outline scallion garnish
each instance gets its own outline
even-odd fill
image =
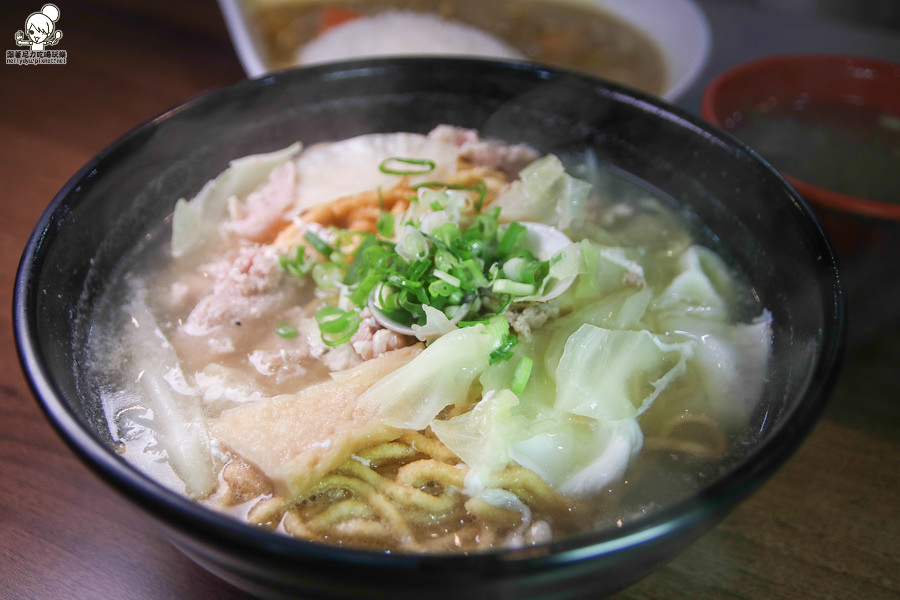
[[[514,334],[506,333],[502,338],[499,346],[490,353],[490,363],[493,364],[511,358],[513,354],[512,349],[518,342],[518,338]]]
[[[385,174],[394,175],[418,175],[427,174],[434,170],[436,166],[435,162],[429,159],[423,159],[399,157],[390,157],[381,162],[378,169]],[[401,167],[395,165],[406,165],[407,167]]]
[[[292,339],[298,335],[298,330],[295,324],[288,322],[284,321],[280,322],[276,325],[276,334],[283,338],[288,339]]]
[[[338,265],[334,263],[321,263],[314,266],[311,271],[312,277],[318,288],[328,291],[336,290],[344,277],[344,273]]]
[[[509,256],[520,250],[523,245],[527,231],[521,224],[513,222],[508,225],[499,242],[498,251],[499,256]]]
[[[314,248],[325,257],[328,259],[335,250],[324,240],[312,231],[305,231],[304,237],[310,244]]]
[[[497,294],[508,294],[512,296],[526,296],[533,295],[537,289],[534,285],[515,281],[508,279],[497,279],[492,282],[492,291]]]
[[[523,356],[516,365],[510,386],[511,391],[517,395],[521,394],[524,390],[530,377],[533,365],[533,359],[528,356]]]
[[[347,311],[335,306],[326,306],[319,309],[314,316],[320,330],[322,339],[326,345],[334,347],[347,342],[356,332],[361,321],[359,314],[354,311]]]
[[[316,263],[306,259],[304,246],[298,246],[293,259],[286,256],[279,256],[279,263],[282,269],[289,274],[298,277],[305,277],[310,271]]]
[[[394,214],[388,211],[382,210],[380,211],[376,224],[376,229],[379,234],[380,235],[385,238],[389,238],[393,236],[395,221]]]
[[[349,341],[361,322],[360,312],[369,304],[370,295],[377,309],[394,322],[409,326],[426,324],[425,305],[438,310],[461,326],[496,321],[507,329],[494,331],[499,344],[491,358],[495,361],[510,359],[517,338],[508,331],[508,324],[502,314],[515,299],[534,295],[541,287],[549,271],[549,262],[538,260],[526,247],[527,228],[518,223],[499,225],[499,207],[480,212],[487,188],[483,180],[472,186],[431,181],[410,186],[420,194],[412,200],[432,210],[426,217],[444,210],[449,216],[465,210],[469,217],[459,222],[453,220],[424,223],[419,212],[402,224],[396,221],[394,214],[384,209],[379,190],[379,215],[375,234],[333,230],[333,244],[311,231],[304,233],[304,240],[324,258],[324,262],[307,261],[304,247],[298,248],[296,259],[282,258],[282,267],[291,274],[301,276],[310,274],[318,287],[331,295],[331,303],[315,313],[323,341],[332,347]],[[431,160],[394,157],[380,163],[381,172],[402,175],[428,173],[436,167]],[[479,199],[475,202],[476,214],[472,214],[471,198],[455,197],[446,190],[466,190],[479,192]],[[398,165],[417,168],[402,170]]]

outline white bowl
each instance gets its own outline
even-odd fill
[[[675,101],[681,97],[697,78],[705,65],[709,55],[711,43],[711,35],[708,22],[702,10],[691,0],[593,0],[608,12],[631,24],[649,36],[662,51],[667,63],[668,80],[661,97],[669,101]],[[218,0],[222,12],[238,56],[247,75],[252,78],[266,74],[273,69],[264,61],[261,41],[250,26],[247,13],[245,0]]]

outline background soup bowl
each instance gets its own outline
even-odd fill
[[[717,76],[705,90],[701,103],[703,118],[743,139],[784,174],[811,206],[836,248],[849,294],[852,312],[851,337],[854,343],[864,341],[884,323],[900,318],[900,187],[900,64],[863,57],[814,54],[772,56],[740,64]]]
[[[114,489],[142,507],[176,546],[198,563],[245,590],[267,597],[338,597],[443,598],[582,597],[612,593],[637,580],[701,534],[762,483],[792,454],[818,418],[837,378],[844,332],[841,285],[830,246],[804,203],[777,173],[732,139],[692,117],[655,100],[591,78],[527,65],[467,60],[407,59],[356,62],[295,70],[240,83],[196,98],[133,130],[82,168],[51,202],[25,248],[15,288],[14,309],[16,339],[23,368],[49,420],[77,454]],[[467,555],[384,554],[305,542],[247,526],[168,491],[128,464],[116,453],[97,396],[81,366],[90,324],[84,314],[103,290],[116,263],[140,237],[166,219],[178,198],[191,195],[236,157],[285,146],[299,139],[308,144],[378,131],[427,131],[441,122],[479,129],[484,136],[533,144],[545,152],[593,150],[599,160],[654,189],[676,209],[694,215],[698,235],[748,277],[761,301],[774,315],[773,348],[764,396],[750,426],[756,442],[717,477],[713,477],[696,493],[613,530],[593,531],[540,546]]]
[[[711,31],[705,14],[693,0],[555,0],[568,5],[593,7],[636,29],[650,40],[662,54],[666,78],[659,96],[669,101],[674,101],[681,97],[696,80],[707,62],[711,46]],[[303,0],[219,0],[219,4],[237,54],[249,77],[257,77],[276,69],[269,57],[269,42],[254,20],[254,12],[261,8],[282,8],[304,4]],[[334,1],[333,4],[352,5],[352,3]],[[579,32],[570,35],[584,35]]]

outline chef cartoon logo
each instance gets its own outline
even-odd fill
[[[66,50],[51,50],[47,48],[58,44],[63,35],[62,31],[57,29],[56,25],[60,17],[60,10],[55,4],[47,3],[40,10],[29,15],[25,21],[25,29],[15,32],[15,41],[17,46],[27,46],[28,50],[7,50],[6,54],[7,64],[64,64],[66,60]]]

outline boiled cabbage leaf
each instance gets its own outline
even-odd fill
[[[508,453],[516,462],[540,475],[547,483],[562,493],[574,497],[579,497],[597,491],[622,478],[630,462],[642,448],[643,436],[640,427],[635,419],[630,418],[600,422],[559,417],[543,424],[533,435],[513,442]]]
[[[635,418],[645,411],[672,380],[685,371],[687,358],[692,355],[693,346],[690,342],[678,343],[667,343],[659,336],[644,330],[612,330],[584,324],[569,337],[555,373],[550,373],[557,383],[555,406],[559,411],[592,418],[599,421]]]
[[[598,490],[622,477],[629,463],[642,446],[643,436],[637,419],[669,384],[682,374],[693,350],[693,342],[669,342],[644,330],[611,330],[585,324],[569,336],[557,367],[549,373],[556,381],[556,397],[553,406],[542,405],[538,395],[527,391],[518,397],[509,390],[492,390],[470,411],[447,421],[432,421],[431,426],[442,442],[476,472],[486,488],[492,487],[492,477],[511,460],[536,472],[549,484],[563,493],[577,496]],[[481,378],[494,382],[502,379],[488,377],[490,370]]]
[[[207,424],[199,399],[188,391],[175,349],[164,336],[142,295],[138,296],[128,307],[135,327],[127,331],[131,339],[129,345],[140,358],[141,371],[134,374],[141,392],[142,404],[149,412],[157,448],[165,454],[173,471],[184,482],[186,495],[195,498],[203,497],[211,493],[217,483],[212,460]]]
[[[692,364],[700,379],[705,393],[706,411],[727,429],[736,430],[747,424],[760,398],[766,379],[766,373],[771,345],[772,327],[772,314],[765,311],[750,323],[731,323],[715,321],[688,314],[670,316],[660,321],[664,327],[688,336],[695,341],[695,351]]]
[[[429,343],[454,330],[457,329],[457,325],[450,320],[443,311],[423,303],[422,307],[426,317],[426,321],[424,325],[413,324],[411,328],[418,340]]]
[[[581,255],[583,263],[582,275],[579,279],[575,295],[580,298],[601,297],[627,287],[638,288],[646,285],[643,268],[633,255],[634,251],[619,247],[603,246],[584,239],[581,243]]]
[[[470,384],[490,365],[490,355],[500,342],[497,335],[482,324],[453,330],[432,342],[423,352],[410,362],[378,382],[360,397],[359,406],[377,414],[385,424],[395,427],[416,430],[424,429],[445,407],[468,402]]]
[[[646,312],[652,296],[652,290],[646,287],[639,290],[627,288],[608,295],[600,300],[582,307],[563,317],[556,319],[551,325],[536,333],[536,339],[541,340],[535,345],[544,349],[543,363],[548,372],[555,372],[568,339],[582,324],[589,324],[601,328],[630,330],[643,329],[642,320]]]
[[[246,156],[232,161],[227,169],[206,184],[192,200],[179,199],[175,206],[172,225],[171,254],[177,258],[200,248],[209,246],[221,239],[220,225],[227,215],[229,199],[233,197],[243,199],[255,189],[264,183],[273,169],[296,156],[301,148],[300,143],[295,143],[288,147],[274,152]]]
[[[549,154],[531,163],[520,171],[518,180],[512,184],[493,201],[492,206],[501,208],[500,218],[505,221],[534,221],[554,226],[563,230],[583,220],[586,202],[592,189],[592,184],[570,176],[557,156]]]
[[[722,294],[724,290],[734,288],[726,264],[711,250],[695,244],[683,252],[678,261],[680,271],[654,301],[654,309],[659,312],[689,313],[711,319],[724,319],[728,317],[727,303]]]
[[[477,472],[482,481],[489,482],[492,475],[506,467],[509,461],[509,440],[526,424],[514,416],[513,411],[520,401],[509,389],[497,391],[490,391],[476,405],[472,410],[448,420],[436,420],[431,423],[432,430],[443,443],[467,465]]]

